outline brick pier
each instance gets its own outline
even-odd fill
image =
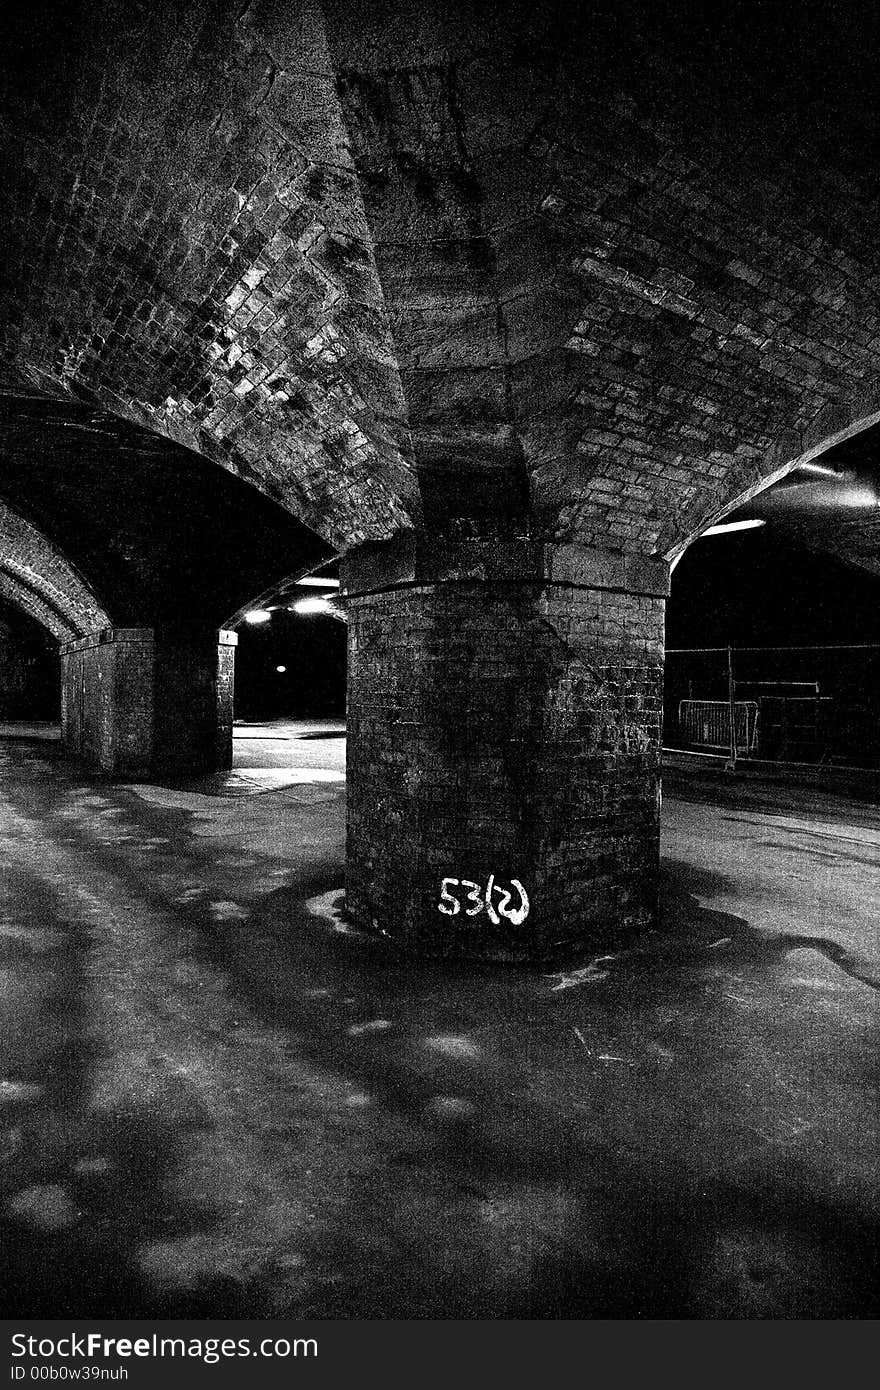
[[[532,541],[444,543],[418,536],[394,546],[366,548],[348,558],[344,571],[349,610],[348,909],[362,923],[384,932],[412,953],[517,960],[549,957],[564,946],[622,940],[654,921],[658,844],[662,650],[667,567],[575,546],[551,546]]]
[[[196,634],[174,630],[109,628],[66,643],[62,648],[62,738],[66,749],[93,770],[115,776],[138,777],[188,775],[225,770],[232,765],[232,709],[236,634],[225,631]]]

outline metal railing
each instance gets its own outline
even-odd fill
[[[733,756],[748,756],[755,751],[757,737],[758,705],[754,702],[735,701],[732,707],[729,702],[687,699],[679,701],[678,712],[679,728],[692,746],[714,751],[731,752]]]
[[[664,747],[724,754],[730,766],[745,759],[858,767],[880,767],[880,644],[855,644],[772,647],[736,647],[670,648],[666,653]]]

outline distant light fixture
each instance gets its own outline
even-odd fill
[[[316,596],[303,598],[291,604],[291,611],[301,615],[315,615],[332,613],[331,607],[326,598]]]
[[[271,618],[272,614],[270,610],[266,609],[254,609],[246,612],[244,616],[246,622],[251,625],[258,625],[268,622]]]
[[[275,669],[277,673],[282,674],[286,673],[287,669],[286,665],[277,665]]]
[[[305,587],[336,589],[340,588],[340,581],[337,579],[314,576],[306,576],[296,581],[297,585]]]
[[[709,527],[701,533],[701,537],[718,535],[763,527],[767,523],[762,519],[748,519],[739,521],[724,523]]]

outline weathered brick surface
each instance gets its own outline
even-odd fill
[[[836,12],[801,6],[788,29],[754,6],[718,18],[683,4],[443,4],[419,16],[405,0],[326,0],[327,26],[401,371],[427,512],[472,513],[473,473],[501,511],[525,493],[535,532],[610,548],[670,555],[710,517],[840,429],[871,418],[880,406],[880,271],[868,170],[880,128],[870,50],[854,51],[853,34],[876,31],[876,18],[862,5],[848,35]]]
[[[294,6],[200,0],[184,5],[66,7],[62,39],[34,0],[11,23],[2,66],[5,257],[0,272],[0,380],[103,406],[193,448],[256,483],[341,548],[390,535],[413,522],[482,526],[527,517],[534,534],[638,553],[669,555],[708,518],[807,450],[880,410],[880,266],[870,174],[879,128],[871,45],[857,38],[878,28],[867,7],[849,28],[836,7],[806,6],[778,33],[769,6],[732,10],[718,31],[690,5],[444,2],[424,9],[404,0],[313,0]]]
[[[31,616],[59,641],[64,641],[72,637],[74,630],[60,614],[56,606],[45,599],[34,586],[24,583],[15,576],[0,570],[0,597]]]
[[[235,649],[238,637],[232,632],[221,632],[218,644],[217,632],[197,633],[172,630],[157,631],[154,685],[154,735],[153,766],[156,771],[168,773],[194,773],[227,770],[232,766],[232,739]]]
[[[319,9],[309,2],[291,7],[199,1],[183,6],[120,7],[100,1],[66,22],[67,52],[45,40],[57,30],[56,6],[41,21],[39,0],[10,25],[2,74],[5,200],[2,347],[6,378],[101,405],[207,455],[277,497],[332,541],[387,534],[406,516],[401,499],[413,490],[399,450],[403,405],[361,205],[327,58]]]
[[[110,629],[65,644],[62,649],[62,740],[67,751],[83,761],[91,769],[113,775],[140,777],[149,774],[153,741],[154,648],[152,631],[140,629]]]
[[[348,904],[357,919],[385,931],[412,952],[512,959],[548,957],[565,945],[620,940],[653,922],[658,848],[659,770],[664,599],[658,596],[543,582],[449,580],[439,583],[421,582],[349,597],[348,812]],[[531,908],[523,923],[491,922],[489,912],[444,914],[438,908],[444,878],[466,879],[484,887],[494,874],[499,893],[515,879],[525,887]]]
[[[62,648],[62,736],[65,748],[92,769],[112,775],[137,778],[164,775],[193,775],[229,769],[232,758],[232,711],[235,633],[212,633],[187,633],[180,631],[111,628],[65,644]]]
[[[109,618],[97,599],[58,548],[17,512],[0,500],[0,594],[27,611],[58,639],[63,640],[108,626]]]

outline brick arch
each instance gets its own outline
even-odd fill
[[[80,13],[71,5],[59,54],[45,42],[45,27],[56,28],[55,7],[46,0],[50,16],[42,28],[32,7],[24,7],[4,75],[9,208],[0,381],[95,405],[183,444],[253,483],[338,547],[408,526],[419,501],[406,461],[405,411],[358,185],[350,165],[318,6],[308,1],[287,18],[274,18],[268,6],[198,0],[187,6],[121,7],[102,0]]]
[[[772,16],[733,16],[707,64],[692,7],[638,5],[445,5],[421,27],[404,0],[325,0],[324,9],[356,166],[370,195],[365,202],[405,389],[417,465],[431,476],[442,461],[458,489],[472,466],[515,485],[520,460],[527,476],[529,525],[547,538],[643,555],[665,555],[719,511],[795,462],[830,415],[855,428],[865,412],[851,399],[880,383],[880,258],[874,233],[875,191],[866,178],[872,139],[880,138],[869,58],[854,51],[832,16],[800,15],[788,36],[790,66],[777,73],[762,55],[759,30]],[[847,73],[846,83],[807,103],[802,94],[816,54]]]
[[[34,526],[9,506],[0,501],[0,592],[33,616],[61,642],[112,625],[109,615],[78,573],[59,550]]]
[[[870,57],[852,49],[858,26],[805,12],[791,28],[788,70],[768,69],[758,32],[767,15],[730,16],[722,44],[707,54],[693,5],[649,5],[447,1],[423,10],[406,0],[309,0],[291,7],[223,0],[135,7],[99,0],[80,16],[72,5],[59,53],[25,36],[39,32],[29,4],[6,73],[7,208],[0,379],[95,404],[191,447],[271,494],[339,549],[482,508],[541,538],[645,556],[671,555],[710,519],[795,462],[819,420],[842,411],[847,429],[862,417],[846,403],[880,382],[880,256],[874,231],[876,191],[866,176],[879,133]],[[813,54],[846,76],[804,102]]]
[[[39,625],[61,644],[80,635],[76,629],[46,597],[31,585],[22,580],[19,576],[9,573],[5,567],[0,567],[0,596],[35,619]]]
[[[834,447],[880,423],[880,386],[874,392],[866,392],[854,401],[845,405],[837,403],[822,410],[801,435],[791,435],[780,440],[760,463],[759,467],[732,473],[721,492],[708,490],[697,498],[687,516],[679,516],[666,534],[659,537],[658,548],[663,558],[669,561],[677,560],[706,527],[720,521],[723,517],[745,505],[800,465],[812,461]]]

